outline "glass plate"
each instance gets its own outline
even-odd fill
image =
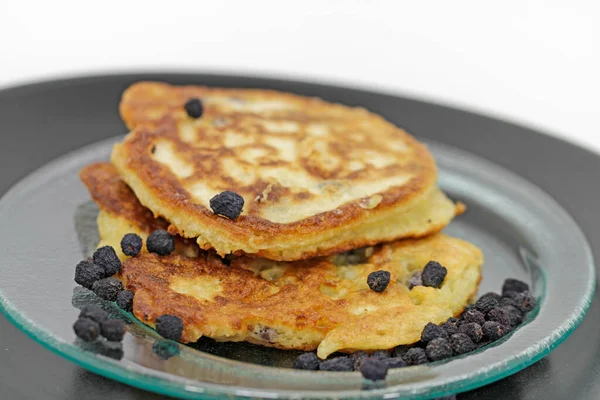
[[[246,344],[219,343],[204,339],[190,347],[165,340],[111,303],[99,299],[89,291],[77,287],[73,280],[75,263],[92,252],[97,240],[95,221],[96,210],[77,174],[80,168],[92,162],[107,160],[112,146],[120,137],[86,147],[57,159],[20,182],[0,200],[0,241],[4,250],[0,256],[3,274],[0,280],[0,307],[9,319],[39,343],[91,371],[144,389],[184,398],[390,398],[433,397],[469,390],[505,377],[535,362],[554,349],[578,326],[589,307],[594,290],[595,274],[591,252],[583,234],[568,214],[552,199],[536,187],[510,172],[465,152],[435,143],[428,143],[438,162],[441,186],[450,196],[467,204],[469,210],[450,224],[446,232],[473,242],[483,250],[486,258],[480,292],[498,291],[505,277],[515,277],[529,282],[539,302],[524,325],[499,342],[468,356],[422,366],[391,370],[384,384],[368,384],[358,372],[346,373],[298,371],[287,368],[298,353],[267,349]],[[121,345],[87,344],[75,339],[72,327],[81,306],[98,303],[116,317],[128,321],[128,334]]]

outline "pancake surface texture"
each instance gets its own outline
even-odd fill
[[[223,89],[200,87],[176,87],[161,83],[137,83],[125,91],[120,106],[121,115],[132,131],[124,142],[114,147],[112,161],[125,182],[130,186],[142,204],[171,223],[171,231],[188,238],[197,238],[199,246],[206,249],[214,248],[219,254],[244,253],[275,260],[296,260],[325,255],[403,238],[423,237],[443,229],[456,214],[457,208],[436,186],[436,165],[427,148],[401,129],[366,110],[328,103],[318,99],[265,90]],[[209,199],[226,189],[240,194],[245,201],[241,216],[235,221],[215,215],[209,206]],[[200,119],[193,119],[187,115],[183,105],[191,98],[201,98],[204,111]]]
[[[141,205],[133,192],[121,179],[115,168],[109,163],[97,163],[84,167],[80,172],[80,178],[87,188],[92,198],[100,210],[97,221],[99,234],[101,240],[98,247],[107,246],[112,246],[121,259],[127,258],[121,251],[120,241],[126,233],[134,233],[140,236],[145,241],[148,235],[155,230],[166,230],[169,225],[166,221],[154,218],[152,212]],[[193,240],[176,237],[175,253],[191,257],[197,256],[201,251]],[[145,245],[142,251],[146,252]]]
[[[211,253],[206,253],[197,258],[148,254],[125,260],[121,277],[127,289],[134,291],[133,314],[144,323],[153,327],[157,317],[164,314],[176,315],[184,321],[183,343],[194,342],[204,335],[219,341],[244,341],[282,349],[317,350],[318,357],[324,358],[336,351],[391,349],[397,345],[414,343],[419,340],[422,329],[428,322],[439,323],[461,312],[477,290],[483,257],[479,249],[464,241],[440,233],[423,239],[401,241],[361,250],[363,258],[348,253],[332,257],[292,262],[283,262],[245,257],[234,258],[230,266],[224,265],[220,258]],[[409,290],[407,281],[430,260],[437,260],[449,270],[441,289],[417,286]],[[391,280],[384,293],[376,293],[368,288],[367,275],[376,270],[390,270]]]

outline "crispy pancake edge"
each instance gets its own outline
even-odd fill
[[[145,241],[148,235],[155,230],[168,230],[169,224],[165,220],[154,218],[153,213],[139,202],[132,190],[124,183],[114,166],[108,162],[99,162],[85,166],[79,173],[80,178],[88,190],[92,199],[98,206],[100,210],[97,218],[97,222],[100,239],[98,247],[107,246],[113,247],[118,255],[122,260],[128,258],[121,251],[120,242],[123,236],[128,233],[134,233],[140,236]],[[175,237],[176,248],[174,253],[191,257],[198,256],[201,251],[194,240],[181,237]],[[141,251],[146,252],[145,245]]]

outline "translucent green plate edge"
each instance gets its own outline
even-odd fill
[[[148,369],[149,375],[130,370],[120,362],[84,351],[73,345],[56,340],[37,324],[22,316],[0,292],[0,311],[16,326],[34,340],[51,351],[94,373],[144,390],[185,399],[260,398],[319,398],[319,396],[332,394],[314,391],[290,392],[281,390],[277,392],[269,391],[262,392],[254,388],[229,387],[206,383],[204,388],[186,385],[187,379],[158,371]],[[586,252],[585,256],[592,278],[587,283],[585,292],[577,309],[573,315],[562,323],[560,327],[550,334],[545,341],[536,343],[529,348],[535,350],[520,353],[502,366],[488,370],[484,377],[478,374],[453,382],[440,391],[430,391],[426,394],[414,394],[415,397],[433,398],[474,389],[498,381],[523,369],[538,361],[557,347],[573,333],[581,323],[590,307],[596,288],[596,281],[593,256],[584,234],[571,216],[564,212],[576,229]],[[14,193],[25,187],[45,170],[50,170],[76,161],[77,155],[91,150],[106,142],[114,142],[116,138],[110,138],[69,152],[46,164],[17,183],[0,198],[0,203]],[[339,392],[339,398],[386,398],[384,399],[407,398],[406,394],[394,393],[392,387],[382,389]],[[506,174],[516,175],[503,168],[469,153],[436,142],[435,145],[473,159],[478,159]],[[144,368],[136,364],[136,369]],[[538,188],[545,196],[549,196]]]

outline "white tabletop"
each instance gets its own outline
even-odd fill
[[[346,1],[306,0],[295,2],[275,1],[146,1],[90,1],[0,2],[0,87],[41,79],[110,71],[151,70],[159,69],[240,73],[332,82],[402,94],[470,109],[538,128],[600,152],[600,1],[506,1],[501,2],[469,1]]]

